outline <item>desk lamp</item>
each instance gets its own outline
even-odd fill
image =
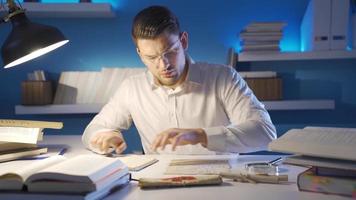
[[[2,59],[4,63],[4,68],[9,68],[25,62],[40,56],[49,52],[65,44],[69,41],[65,37],[58,29],[54,27],[31,22],[25,15],[25,11],[20,4],[18,5],[12,0],[7,0],[7,5],[9,14],[2,19],[0,23],[5,22],[11,21],[12,25],[12,30],[2,46]]]

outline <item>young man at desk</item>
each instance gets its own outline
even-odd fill
[[[147,71],[127,78],[119,87],[116,93],[87,127],[82,138],[85,146],[97,153],[108,153],[113,150],[119,154],[123,152],[127,146],[120,131],[130,128],[133,120],[138,130],[145,154],[159,153],[208,154],[217,152],[230,153],[247,152],[265,149],[268,143],[276,137],[275,128],[271,121],[268,113],[249,88],[246,83],[233,68],[221,65],[202,63],[196,63],[187,55],[188,43],[188,33],[180,30],[178,19],[170,10],[161,6],[151,6],[139,12],[134,19],[132,29],[132,36],[139,56],[148,69]]]

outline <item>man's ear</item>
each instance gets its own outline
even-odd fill
[[[138,48],[139,47],[136,47],[136,51],[140,56],[140,52]]]
[[[180,36],[180,40],[184,50],[187,50],[188,48],[188,40],[189,42],[188,37],[188,33],[186,31],[182,31],[184,32],[181,32]]]

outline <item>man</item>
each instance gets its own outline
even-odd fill
[[[275,129],[263,104],[259,102],[243,80],[233,68],[225,66],[202,63],[194,63],[187,54],[188,44],[188,33],[180,31],[178,20],[170,10],[161,6],[151,6],[138,13],[133,21],[132,36],[137,48],[137,52],[143,62],[147,66],[148,71],[127,78],[119,87],[116,93],[87,127],[83,135],[83,141],[86,146],[97,153],[107,153],[114,151],[119,154],[123,152],[127,146],[123,137],[121,131],[129,128],[133,120],[139,132],[145,153],[182,153],[186,154],[207,153],[233,153],[263,150],[272,139],[276,138]]]

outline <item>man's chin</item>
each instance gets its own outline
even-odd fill
[[[174,78],[162,78],[160,81],[162,85],[168,86],[172,86],[176,84],[178,81]]]

